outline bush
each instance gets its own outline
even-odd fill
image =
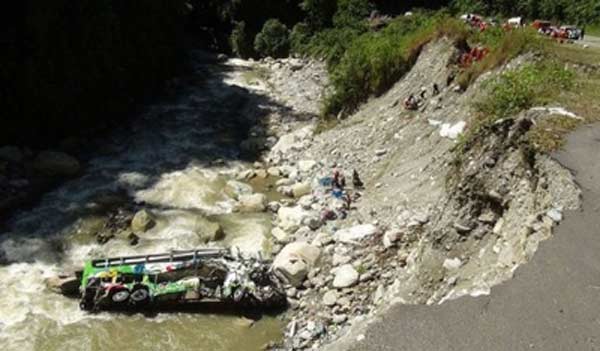
[[[528,64],[516,70],[505,72],[497,78],[484,83],[484,88],[489,89],[489,93],[483,100],[476,104],[477,109],[481,112],[485,120],[495,120],[513,115],[521,111],[532,107],[536,104],[543,104],[548,102],[559,92],[570,88],[573,84],[574,76],[572,72],[565,69],[557,61],[548,63]]]
[[[289,55],[290,45],[288,28],[277,19],[269,19],[264,25],[260,33],[255,37],[254,46],[255,51],[262,57],[267,56],[276,57],[284,57]]]
[[[232,52],[239,57],[246,58],[252,56],[253,52],[248,36],[246,32],[246,25],[244,21],[234,22],[234,27],[231,33],[230,38],[230,43]]]
[[[292,52],[299,53],[305,53],[307,52],[311,37],[311,31],[309,25],[303,22],[300,22],[295,25],[292,30],[290,34],[290,48]]]

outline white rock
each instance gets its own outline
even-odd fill
[[[548,211],[547,211],[546,215],[555,222],[559,222],[562,221],[562,212],[560,209],[556,208],[553,208]]]
[[[298,167],[301,172],[308,172],[315,168],[317,164],[317,162],[313,160],[301,160],[299,161],[298,162]]]
[[[343,255],[336,253],[335,252],[332,258],[332,264],[333,266],[337,266],[345,264],[349,262],[350,262],[351,259],[352,258],[346,255]]]
[[[271,232],[272,237],[278,242],[281,243],[287,243],[289,240],[289,234],[285,231],[282,229],[278,227],[275,227]]]
[[[336,303],[338,299],[338,293],[334,290],[328,290],[323,296],[322,301],[323,305],[328,306],[334,306]]]
[[[304,242],[295,242],[285,246],[279,254],[278,254],[273,262],[273,270],[283,279],[289,284],[295,287],[301,286],[309,271],[318,261],[320,254],[320,249]]]
[[[359,225],[349,228],[342,229],[337,231],[334,235],[336,241],[344,243],[355,244],[361,240],[371,236],[377,233],[377,227],[371,224],[362,224],[364,225]]]
[[[293,207],[281,207],[277,212],[279,220],[286,223],[295,225],[300,226],[304,220],[310,216],[310,212],[306,211],[299,206]]]
[[[446,123],[442,124],[440,131],[440,136],[454,140],[458,138],[458,136],[462,134],[466,125],[466,122],[462,121],[460,121],[453,125]]]
[[[239,200],[238,208],[240,212],[262,212],[266,210],[267,200],[266,195],[262,194],[252,194],[248,195],[240,195]]]
[[[297,183],[293,185],[291,189],[292,193],[295,198],[299,198],[312,192],[312,188],[310,183],[308,182],[303,182],[301,183]]]
[[[443,267],[449,270],[454,270],[460,268],[461,264],[462,266],[462,261],[458,258],[454,258],[452,259],[446,259],[443,263]]]
[[[359,274],[354,268],[351,264],[346,264],[336,269],[334,278],[333,283],[333,288],[345,288],[353,286],[357,282],[359,278]]]
[[[383,238],[383,244],[385,248],[389,248],[395,245],[396,242],[401,238],[402,234],[399,230],[389,230],[384,233]]]

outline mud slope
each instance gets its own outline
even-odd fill
[[[396,306],[368,329],[365,340],[350,349],[355,350],[537,350],[600,350],[600,320],[597,307],[600,303],[600,284],[598,279],[600,270],[600,231],[600,184],[599,180],[600,168],[597,151],[600,146],[600,124],[587,127],[583,127],[571,135],[564,150],[554,155],[559,162],[573,171],[583,191],[583,205],[581,210],[567,213],[566,218],[555,231],[554,237],[542,244],[539,251],[530,263],[519,268],[512,280],[493,289],[491,295],[477,298],[463,298],[436,306]]]

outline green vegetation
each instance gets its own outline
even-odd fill
[[[559,92],[570,89],[573,85],[574,73],[564,68],[564,65],[557,62],[541,62],[534,64],[527,64],[516,70],[507,71],[496,78],[484,83],[483,88],[489,91],[485,98],[476,104],[478,111],[487,119],[492,121],[513,115],[536,105],[543,105],[554,100]]]
[[[556,100],[562,92],[574,89],[575,73],[566,69],[559,61],[541,61],[531,64],[527,64],[515,70],[509,70],[496,77],[484,82],[482,88],[488,92],[482,100],[474,102],[478,114],[466,134],[462,136],[455,148],[458,163],[465,149],[471,144],[480,133],[482,129],[501,119],[515,115],[521,111],[537,106],[542,106]]]
[[[254,46],[255,51],[262,57],[269,56],[277,58],[288,56],[290,47],[289,35],[289,31],[286,26],[276,19],[271,19],[266,21],[261,32],[255,37]]]

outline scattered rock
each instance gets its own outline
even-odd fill
[[[444,260],[443,265],[443,267],[449,270],[454,270],[460,268],[461,264],[462,266],[462,261],[458,258],[451,258],[453,259],[448,259]]]
[[[351,264],[346,264],[336,269],[335,273],[335,277],[333,281],[333,288],[345,288],[353,286],[357,282],[359,278],[359,274],[354,268]]]
[[[546,214],[549,218],[558,223],[558,222],[562,221],[562,212],[560,209],[556,208],[551,208],[553,209],[548,210]]]
[[[313,160],[300,160],[302,161],[298,161],[298,167],[301,172],[308,172],[315,168],[317,164],[317,162]]]
[[[281,243],[287,243],[289,240],[289,234],[282,229],[278,227],[275,227],[271,232],[272,237],[278,242]]]
[[[137,212],[134,216],[131,222],[131,228],[134,233],[141,233],[145,232],[150,229],[156,224],[154,216],[147,210],[144,209]]]
[[[322,301],[323,305],[330,307],[335,305],[338,299],[338,293],[334,290],[328,290],[323,296]]]
[[[266,195],[262,194],[249,194],[239,196],[239,201],[238,210],[241,212],[262,212],[266,210],[267,203],[267,199]]]
[[[334,234],[335,238],[338,242],[353,244],[357,244],[361,240],[371,236],[377,233],[377,227],[371,224],[365,224],[339,230]]]
[[[473,228],[468,224],[467,223],[459,222],[455,222],[453,225],[453,226],[457,231],[458,233],[463,234],[469,233]]]
[[[292,186],[291,190],[294,198],[299,198],[305,195],[311,194],[312,188],[309,182],[303,182],[301,183],[297,183]]]
[[[383,244],[385,248],[389,248],[395,245],[396,242],[402,237],[402,233],[398,230],[389,230],[384,233],[383,238]]]

